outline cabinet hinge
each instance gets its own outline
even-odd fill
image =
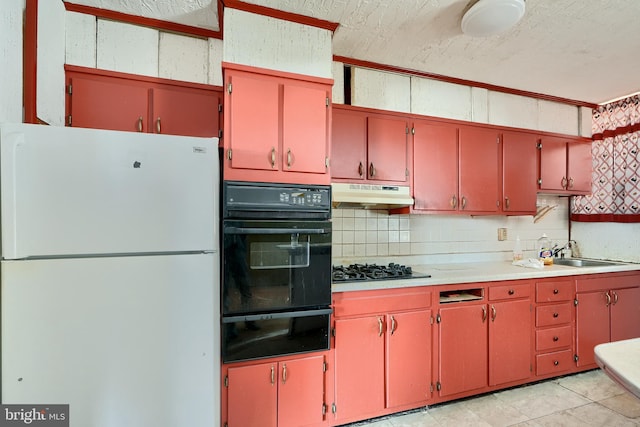
[[[67,93],[70,95],[72,95],[72,84],[69,84],[67,87]]]
[[[218,133],[218,138],[219,138],[221,139],[223,134],[223,130],[219,130]]]
[[[228,374],[227,376],[225,376],[224,381],[224,385],[227,389],[229,386],[229,379]]]
[[[539,149],[542,149],[542,143],[540,142],[538,142],[536,146],[538,150]]]
[[[436,318],[436,322],[439,323],[441,323],[441,315],[439,314],[437,314]]]
[[[542,183],[542,179],[541,178],[537,180],[539,181],[537,182],[540,186]]]
[[[496,143],[499,144],[500,144],[500,138],[498,135],[496,138]]]
[[[433,393],[434,391],[434,386],[432,382],[430,385],[430,392]]]
[[[229,148],[227,151],[227,159],[230,160],[232,159],[232,150]]]
[[[68,126],[72,126],[72,115],[68,115],[67,120],[67,124]]]
[[[576,353],[574,356],[574,361],[577,363],[579,359],[579,357]]]
[[[430,316],[430,324],[433,325],[434,323],[434,317],[432,316]]]
[[[405,170],[405,176],[408,177],[409,175],[409,171],[407,167]]]
[[[533,367],[531,363],[530,366],[530,372],[533,372]]]
[[[228,427],[228,423],[226,421],[224,424],[224,427]]]
[[[578,300],[576,299],[578,298],[574,299],[574,306],[577,306],[578,304]]]
[[[326,107],[329,107],[330,103],[330,101],[328,97],[326,97]]]
[[[325,157],[325,168],[328,168],[330,164],[330,161],[328,157]]]
[[[408,126],[406,126],[405,129],[405,134],[406,134],[408,135],[410,131]]]
[[[441,383],[438,381],[436,384],[436,388],[439,392],[441,389]]]
[[[331,333],[332,337],[334,337],[335,339],[336,335],[336,331],[335,327],[331,329]]]
[[[224,105],[220,104],[218,106],[218,112],[222,112],[223,110],[223,106]]]
[[[327,410],[327,405],[323,403],[322,406],[322,415],[324,416],[326,414]]]
[[[325,362],[323,362],[323,368],[322,366],[323,372],[325,372],[327,371],[327,363]]]
[[[334,415],[337,411],[337,408],[335,403],[332,403],[332,412]]]
[[[228,83],[227,89],[229,94],[233,93],[232,92],[232,84],[230,83]]]

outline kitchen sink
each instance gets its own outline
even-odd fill
[[[590,259],[576,258],[554,258],[554,264],[561,265],[577,267],[590,267],[607,266],[611,266],[618,265],[619,263],[607,261]]]

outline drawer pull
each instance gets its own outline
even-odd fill
[[[554,342],[556,342],[560,339],[559,338],[558,336],[554,336],[553,339]]]
[[[553,312],[553,317],[556,318],[560,315],[556,312],[554,314]]]
[[[554,366],[558,366],[559,365],[559,361],[555,360],[554,362]]]
[[[514,295],[515,291],[514,289],[509,289],[508,294],[510,295]]]
[[[554,289],[553,292],[554,294],[558,294],[559,292],[559,290],[558,289]]]

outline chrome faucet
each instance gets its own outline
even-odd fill
[[[560,255],[561,258],[564,258],[564,251],[572,248],[574,244],[577,245],[577,243],[573,240],[569,240],[566,244],[559,248],[557,244],[552,248],[553,257],[557,257]]]

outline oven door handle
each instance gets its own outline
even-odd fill
[[[223,317],[223,323],[233,323],[247,321],[255,321],[275,319],[290,318],[305,317],[330,314],[334,311],[331,307],[324,309],[320,309],[291,312],[285,312],[243,315]]]
[[[317,228],[310,229],[288,228],[253,228],[231,227],[226,227],[223,231],[227,234],[296,234],[327,234],[331,232],[331,229]]]

